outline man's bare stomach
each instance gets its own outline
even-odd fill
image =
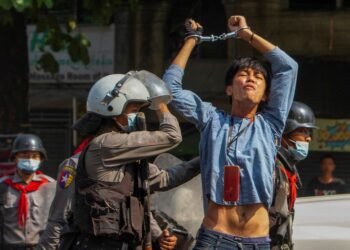
[[[219,205],[209,200],[208,208],[207,213],[203,221],[204,228],[213,230],[224,233],[242,237],[259,237],[268,236],[269,230],[269,225],[268,212],[266,208],[263,204],[258,204],[238,206],[227,206]]]

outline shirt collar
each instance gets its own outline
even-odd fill
[[[15,183],[25,183],[21,177],[19,175],[17,171],[16,171],[14,175],[12,180],[14,184]],[[34,172],[34,177],[33,175],[32,181],[41,181],[41,180],[40,176],[35,173]]]

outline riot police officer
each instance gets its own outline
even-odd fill
[[[60,164],[58,173],[56,193],[50,210],[50,214],[46,228],[40,238],[38,249],[45,250],[66,249],[70,247],[76,236],[75,228],[69,223],[73,215],[76,171],[80,153],[88,143],[90,138],[84,140],[79,146],[74,155],[66,159]],[[171,189],[187,181],[200,173],[198,156],[190,161],[181,163],[166,170],[160,170],[155,164],[149,164],[149,184],[151,192]],[[174,249],[176,242],[176,236],[167,237],[167,232],[161,230],[151,213],[150,224],[152,242],[156,242],[166,249]]]
[[[34,249],[38,242],[40,235],[45,228],[47,221],[50,207],[55,191],[56,181],[38,170],[42,162],[47,159],[46,151],[43,146],[42,142],[38,136],[31,134],[19,134],[16,138],[13,144],[10,159],[16,163],[16,171],[14,175],[4,176],[0,179],[0,208],[1,226],[0,224],[1,235],[0,239],[1,245],[1,249],[11,250],[28,249]]]
[[[79,233],[73,249],[140,249],[150,243],[148,192],[148,164],[145,159],[167,151],[179,144],[182,138],[181,133],[177,119],[169,112],[166,103],[170,101],[171,96],[163,81],[151,73],[146,71],[130,72],[126,75],[116,74],[103,77],[92,86],[87,99],[87,116],[80,121],[86,122],[89,133],[93,134],[93,138],[82,152],[79,158],[75,185],[74,226]],[[156,111],[160,124],[158,131],[137,131],[137,114],[141,108],[147,106]]]
[[[312,138],[312,129],[316,129],[315,120],[315,116],[311,108],[305,104],[300,102],[294,101],[290,110],[283,135],[281,146],[278,152],[277,157],[274,178],[274,196],[272,205],[269,211],[270,219],[270,230],[271,246],[273,250],[282,249],[286,250],[293,249],[292,234],[293,219],[294,213],[294,205],[297,195],[297,187],[300,182],[296,164],[307,157],[308,153],[309,144]]]

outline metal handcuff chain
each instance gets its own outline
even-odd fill
[[[213,35],[213,34],[208,36],[196,35],[190,35],[185,38],[185,40],[191,37],[193,37],[197,39],[197,44],[199,44],[203,42],[211,42],[222,41],[226,40],[230,38],[234,38],[239,39],[238,33],[242,30],[246,29],[250,29],[249,25],[244,27],[238,29],[238,30],[228,33],[223,33],[220,35]]]

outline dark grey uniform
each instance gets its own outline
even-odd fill
[[[25,183],[16,172],[13,176],[3,176],[0,180],[1,199],[0,210],[2,221],[3,238],[2,236],[1,238],[4,249],[9,249],[12,247],[26,247],[38,244],[40,235],[45,228],[47,223],[50,207],[55,193],[56,185],[56,181],[47,175],[41,174],[34,174],[33,179],[35,181],[39,181],[43,178],[49,181],[38,188],[38,190],[32,192],[28,192],[26,195],[28,203],[28,215],[24,228],[20,228],[18,225],[18,204],[21,193],[4,183],[5,180],[10,178],[15,183],[22,183],[25,187]]]
[[[50,214],[47,226],[40,239],[38,249],[43,249],[47,250],[52,249],[56,249],[59,245],[61,235],[75,231],[68,225],[68,219],[73,212],[74,204],[73,205],[74,199],[75,185],[74,181],[75,175],[75,170],[77,165],[79,154],[77,154],[61,162],[59,173],[57,181],[57,185],[56,194],[50,210]],[[184,183],[200,173],[199,161],[199,157],[196,158],[188,162],[184,162],[178,165],[171,167],[166,170],[162,170],[153,164],[149,164],[150,176],[149,181],[151,192],[168,190]],[[156,221],[151,216],[151,228],[152,240],[155,240],[163,233]],[[70,172],[72,177],[70,182],[65,181],[68,172]]]

